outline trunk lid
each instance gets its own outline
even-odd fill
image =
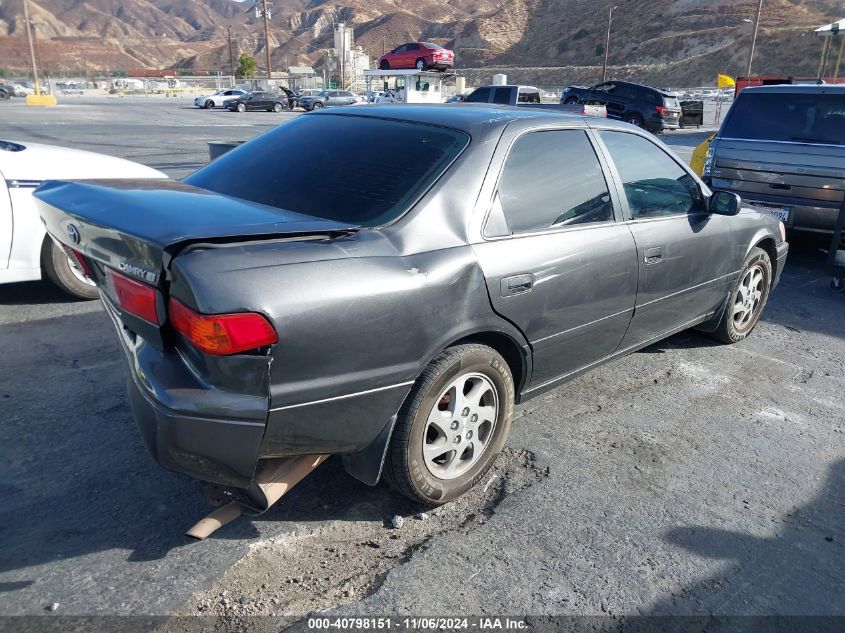
[[[278,209],[212,192],[176,181],[113,180],[79,182],[47,181],[34,193],[42,219],[49,233],[60,242],[93,260],[151,285],[161,286],[162,278],[171,258],[188,244],[200,242],[231,242],[313,234],[322,235],[347,232],[356,228],[320,218]]]

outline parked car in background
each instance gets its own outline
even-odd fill
[[[210,95],[195,97],[194,104],[197,108],[210,109],[217,107],[224,107],[230,101],[247,94],[247,91],[240,89],[230,89],[219,91]]]
[[[13,83],[15,90],[15,96],[22,97],[30,96],[35,94],[35,88],[33,83],[28,81],[21,80]]]
[[[226,102],[226,108],[232,112],[260,111],[281,112],[286,109],[292,109],[289,97],[284,93],[280,94],[276,94],[268,92],[255,91]]]
[[[401,69],[416,69],[421,71],[432,69],[444,71],[454,66],[454,52],[435,44],[424,42],[415,42],[401,45],[378,59],[378,68],[382,70]]]
[[[620,120],[655,133],[679,128],[679,120],[681,113],[681,108],[677,97],[673,94],[657,88],[623,81],[609,81],[590,87],[570,86],[563,91],[560,102],[566,104],[589,103],[602,103],[607,109],[607,117]]]
[[[462,103],[466,101],[467,94],[458,93],[447,98],[444,103]]]
[[[287,107],[291,110],[295,109],[298,105],[298,95],[293,91],[288,88],[281,86],[277,88],[280,95],[284,95],[287,99]]]
[[[845,85],[774,85],[746,88],[739,92],[708,150],[703,169],[703,177],[714,186],[736,192],[753,205],[777,217],[791,229],[832,234],[845,193]]]
[[[464,103],[470,104],[475,103],[484,103],[525,107],[544,109],[585,116],[606,117],[607,113],[605,106],[600,104],[583,102],[564,104],[545,104],[541,103],[540,91],[536,88],[531,86],[511,85],[489,85],[477,88],[463,99]]]
[[[11,84],[6,84],[0,83],[0,100],[6,100],[12,97],[16,96],[16,87]]]
[[[352,92],[344,90],[324,90],[313,96],[304,96],[299,99],[299,105],[308,111],[327,107],[352,105],[358,103],[358,99]]]
[[[116,178],[165,179],[166,175],[153,169],[127,160],[99,154],[54,146],[0,140],[0,284],[37,280],[44,274],[63,291],[78,297],[90,299],[98,296],[96,289],[77,260],[66,252],[63,247],[47,236],[36,211],[32,192],[44,181],[50,179],[85,179]]]
[[[560,115],[532,108],[503,110],[492,117],[490,106],[385,106],[307,113],[236,148],[180,182],[45,183],[36,193],[47,230],[91,269],[125,355],[132,411],[153,454],[166,467],[230,487],[251,507],[267,508],[252,479],[264,460],[295,455],[342,455],[346,471],[370,485],[385,477],[410,498],[433,506],[451,501],[483,479],[507,440],[514,404],[543,393],[591,368],[695,325],[730,343],[750,335],[783,268],[788,248],[776,218],[741,206],[736,194],[710,191],[669,149],[647,133],[618,122]]]

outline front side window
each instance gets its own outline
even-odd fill
[[[703,210],[703,200],[697,184],[691,175],[663,150],[643,137],[629,133],[603,130],[598,133],[607,147],[620,175],[633,219],[637,219],[695,213]]]
[[[613,209],[602,169],[594,150],[585,132],[581,130],[554,130],[528,133],[517,140],[511,149],[502,172],[498,193],[504,214],[512,234],[537,231],[556,227],[613,221]]]
[[[489,87],[483,87],[475,90],[467,97],[466,102],[470,102],[487,103],[489,100],[491,91]]]
[[[348,226],[378,226],[394,220],[406,211],[446,169],[470,141],[463,132],[428,125],[367,117],[328,114],[320,117],[306,116],[297,118],[266,133],[192,174],[184,182],[207,190],[276,208],[340,222]],[[296,147],[297,152],[280,152],[279,147]]]
[[[613,93],[616,87],[613,83],[606,83],[598,85],[593,89],[597,91],[608,93],[608,94]]]

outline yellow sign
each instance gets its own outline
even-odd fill
[[[717,76],[717,88],[726,88],[735,87],[735,80],[727,75],[719,74]]]

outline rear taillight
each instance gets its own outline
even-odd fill
[[[131,314],[157,326],[161,321],[158,314],[155,288],[133,280],[107,267],[106,272],[106,282],[109,287],[110,293],[116,300],[121,309]]]
[[[279,340],[274,328],[262,314],[248,312],[242,313],[207,315],[196,312],[175,298],[171,298],[168,305],[170,322],[175,330],[187,338],[192,344],[205,353],[216,355],[229,355],[274,344]]]
[[[655,107],[658,114],[658,116],[662,118],[666,116],[667,114],[667,108],[659,105]]]

